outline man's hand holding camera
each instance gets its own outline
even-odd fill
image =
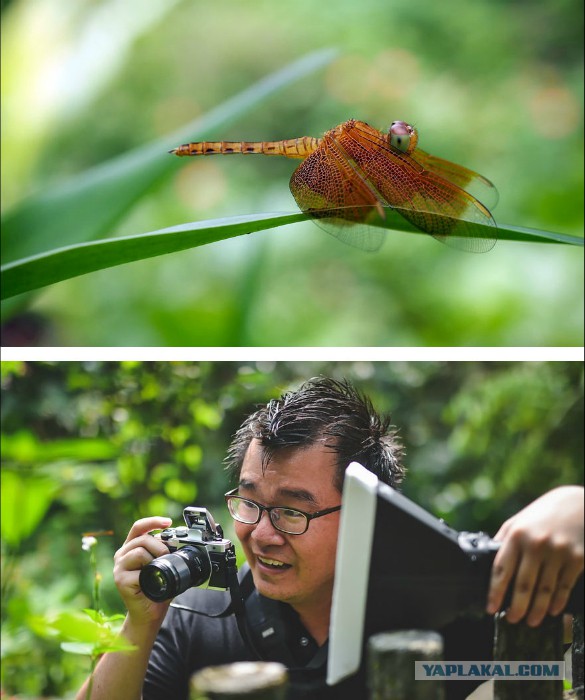
[[[168,554],[169,549],[162,541],[148,534],[151,530],[169,527],[172,523],[171,519],[162,517],[149,517],[136,521],[131,528],[123,545],[114,555],[114,580],[128,611],[129,622],[137,627],[150,624],[161,625],[171,600],[155,603],[144,595],[139,584],[139,577],[141,569],[155,558]]]

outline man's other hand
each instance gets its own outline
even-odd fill
[[[563,486],[546,493],[504,523],[494,538],[502,543],[493,563],[487,606],[487,612],[494,615],[500,609],[508,586],[514,581],[513,596],[506,616],[509,622],[518,622],[526,616],[528,626],[538,626],[546,615],[559,615],[566,606],[570,593],[584,566],[584,511],[583,488],[576,486]]]

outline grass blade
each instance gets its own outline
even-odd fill
[[[2,268],[1,298],[5,299],[58,282],[91,272],[139,260],[175,252],[258,231],[307,220],[308,216],[300,212],[291,214],[270,213],[226,218],[185,224],[143,234],[71,245],[6,264]],[[515,241],[566,244],[583,246],[583,238],[526,228],[500,225],[497,230],[500,241]],[[407,233],[422,234],[395,212],[386,222],[389,228]],[[493,236],[493,228],[486,227],[486,235]]]

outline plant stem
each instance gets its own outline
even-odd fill
[[[99,610],[99,590],[101,578],[97,569],[97,558],[96,554],[97,546],[96,542],[90,549],[90,568],[93,575],[92,598],[92,607],[97,613]],[[97,653],[92,653],[91,656],[90,675],[86,693],[86,700],[91,700],[92,688],[93,690],[94,673],[99,657]]]

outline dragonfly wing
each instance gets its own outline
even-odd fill
[[[357,122],[341,136],[343,150],[348,153],[374,191],[380,192],[380,200],[393,207],[405,218],[418,228],[432,235],[440,241],[457,248],[473,252],[486,252],[492,248],[496,240],[496,226],[489,210],[478,200],[453,181],[456,171],[451,167],[451,180],[445,177],[449,169],[445,166],[437,168],[439,173],[422,165],[409,155],[391,148],[384,139],[384,135],[365,124]],[[460,181],[465,180],[468,176],[461,174]]]
[[[451,162],[429,154],[417,148],[411,157],[425,169],[434,173],[465,190],[477,199],[489,209],[494,209],[499,199],[499,194],[494,184],[488,179],[476,172]]]
[[[419,176],[417,186],[411,193],[409,208],[399,209],[400,213],[408,220],[440,241],[452,247],[469,252],[486,252],[492,249],[497,239],[497,228],[491,213],[480,201],[458,186],[431,172],[427,172]]]
[[[302,162],[292,175],[290,182],[290,189],[300,209],[311,216],[315,224],[348,245],[367,251],[377,251],[383,243],[385,232],[371,225],[383,216],[383,210],[376,195],[360,177],[356,177],[349,164],[333,149],[321,146]]]

